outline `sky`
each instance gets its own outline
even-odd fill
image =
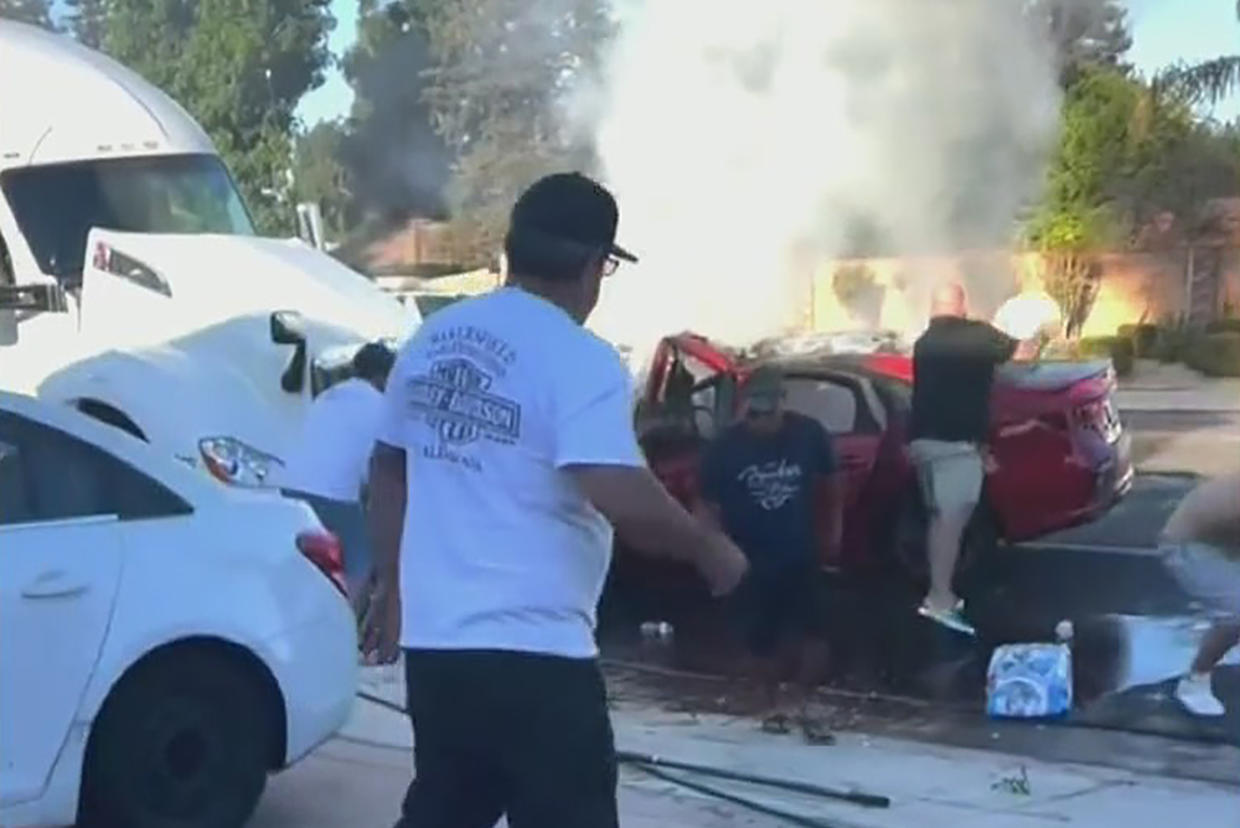
[[[1134,40],[1130,58],[1140,71],[1148,75],[1178,60],[1193,61],[1240,52],[1240,25],[1235,18],[1235,0],[1128,0]],[[337,66],[330,71],[325,84],[305,96],[299,106],[298,113],[307,125],[347,115],[352,101],[352,93]],[[338,23],[330,39],[333,54],[342,55],[356,39],[357,0],[333,0],[332,9]],[[1240,94],[1218,105],[1213,114],[1223,121],[1240,117]]]

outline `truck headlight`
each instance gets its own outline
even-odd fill
[[[270,475],[284,464],[279,458],[255,448],[233,437],[217,436],[199,440],[199,450],[207,469],[214,477],[230,485],[254,488],[266,486]]]

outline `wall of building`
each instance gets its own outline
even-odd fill
[[[822,332],[876,327],[908,333],[918,332],[925,326],[930,292],[940,281],[959,280],[968,288],[972,313],[989,319],[998,307],[1028,284],[1035,283],[1042,263],[1036,253],[973,252],[955,256],[823,260],[808,276],[808,300],[804,313],[789,323],[800,330]],[[1100,257],[1101,272],[1098,294],[1081,333],[1086,336],[1113,335],[1122,324],[1155,323],[1181,319],[1188,309],[1187,297],[1190,267],[1195,280],[1213,280],[1211,318],[1240,313],[1240,245],[1178,247],[1163,251],[1111,253]],[[847,269],[865,269],[873,279],[877,290],[848,306],[841,302],[833,284],[837,273]]]

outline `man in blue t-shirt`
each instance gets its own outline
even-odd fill
[[[796,655],[799,661],[798,678],[804,704],[807,689],[821,678],[826,658],[826,633],[818,573],[823,558],[837,559],[842,529],[842,503],[831,439],[819,421],[785,409],[783,379],[776,367],[762,366],[751,375],[742,390],[742,420],[723,432],[705,453],[701,475],[703,499],[709,513],[747,555],[751,572],[736,597],[750,653],[763,660],[773,704],[782,654]]]

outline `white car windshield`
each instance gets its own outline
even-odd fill
[[[71,282],[81,278],[87,234],[95,227],[131,232],[160,233],[211,233],[253,235],[253,224],[226,168],[217,157],[209,155],[182,155],[101,160],[11,169],[0,176],[0,186],[42,271]]]

